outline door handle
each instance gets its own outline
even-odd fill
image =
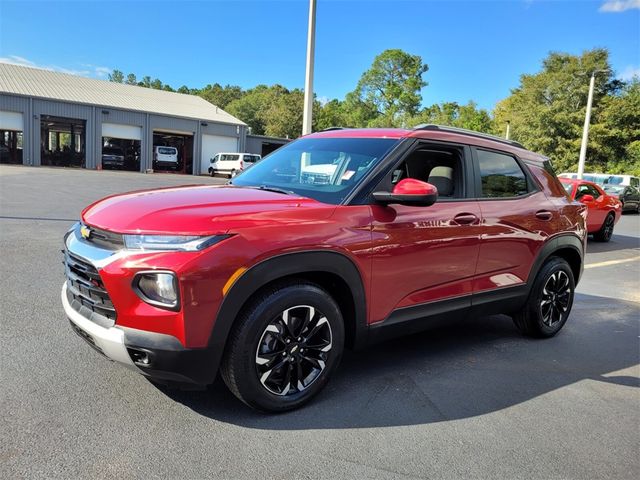
[[[547,221],[552,219],[553,215],[550,211],[542,210],[538,211],[535,215],[538,219],[542,220]]]
[[[475,215],[470,213],[461,213],[457,215],[453,218],[454,222],[461,225],[466,225],[475,223],[478,219],[479,218]]]

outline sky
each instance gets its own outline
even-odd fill
[[[354,89],[362,73],[369,68],[375,56],[386,49],[398,48],[419,56],[430,68],[423,78],[429,84],[422,90],[424,106],[446,101],[465,103],[471,99],[488,110],[518,86],[520,74],[539,72],[543,58],[552,50],[576,54],[595,47],[607,47],[616,76],[625,80],[640,72],[640,0],[483,0],[465,1],[453,0],[375,1],[317,0],[317,14],[314,91],[321,101],[342,97]],[[185,85],[195,88],[214,83],[239,85],[243,88],[278,83],[292,89],[304,87],[308,0],[270,1],[189,1],[135,0],[125,2],[97,1],[0,1],[0,61],[36,66],[104,79],[113,68],[142,77],[148,75],[176,88]]]

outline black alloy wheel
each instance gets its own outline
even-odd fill
[[[610,241],[614,230],[615,218],[613,213],[609,213],[606,218],[600,230],[594,234],[594,239],[601,242],[606,242]]]
[[[221,367],[222,378],[232,393],[247,405],[259,410],[269,412],[281,412],[298,408],[306,403],[323,389],[340,362],[344,346],[344,325],[340,308],[328,292],[316,284],[302,280],[285,280],[254,294],[236,320],[228,338]]]
[[[568,275],[563,270],[558,270],[551,275],[547,280],[542,290],[542,294],[540,300],[540,314],[545,325],[552,327],[562,320],[570,305],[571,297],[572,292]]]
[[[282,312],[267,325],[258,344],[255,361],[257,373],[264,388],[275,395],[292,395],[306,390],[319,376],[325,368],[327,359],[332,347],[332,333],[330,324],[322,312],[309,305],[299,305],[287,309]]]

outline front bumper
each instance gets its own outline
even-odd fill
[[[124,340],[124,332],[120,328],[114,327],[106,328],[99,325],[86,318],[72,308],[69,302],[67,292],[67,283],[65,282],[62,288],[61,298],[64,310],[74,329],[80,336],[97,350],[112,360],[119,362],[128,367],[136,368],[127,350]]]
[[[172,336],[123,327],[103,327],[86,318],[71,307],[67,294],[67,282],[62,287],[61,298],[64,310],[75,332],[93,348],[110,359],[153,379],[179,384],[206,385],[212,383],[217,372],[216,357],[210,349],[189,349],[182,346],[179,341]]]

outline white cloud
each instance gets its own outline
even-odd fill
[[[627,10],[634,9],[640,9],[640,0],[605,0],[598,10],[601,12],[614,13],[618,13],[623,12]]]
[[[0,57],[0,63],[5,63],[52,71],[56,71],[73,75],[93,77],[104,77],[111,72],[111,69],[107,67],[98,66],[87,64],[81,64],[81,66],[86,68],[77,69],[62,67],[54,65],[40,65],[26,58],[15,55],[10,55],[6,57]]]
[[[640,66],[638,66],[628,65],[622,72],[619,76],[620,80],[627,81],[631,80],[635,77],[639,77],[640,79]]]

